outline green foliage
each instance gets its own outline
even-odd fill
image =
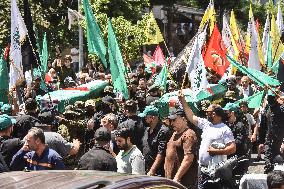
[[[131,21],[135,21],[139,20],[142,16],[142,13],[143,9],[149,6],[149,0],[90,0],[90,2],[94,9],[95,14],[100,13],[104,13],[108,15],[108,17],[117,17],[122,16],[127,20]]]

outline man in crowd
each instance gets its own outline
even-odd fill
[[[101,126],[105,128],[111,133],[111,137],[110,144],[109,143],[111,153],[118,154],[119,150],[115,141],[115,133],[117,129],[118,124],[118,120],[116,115],[112,113],[108,113],[110,114],[106,114],[101,120]]]
[[[25,168],[28,170],[55,170],[64,169],[65,167],[62,161],[62,157],[55,151],[47,147],[43,130],[35,127],[32,127],[28,132],[28,133],[25,138],[25,143],[23,146],[13,157],[11,164],[10,163],[11,170],[15,171],[19,171],[24,169]]]
[[[72,48],[70,53],[71,55],[72,61],[71,65],[72,63],[72,67],[75,73],[78,73],[79,71],[79,50],[77,48],[79,47],[77,46],[73,48]]]
[[[143,124],[143,120],[137,114],[137,102],[136,102],[133,100],[127,100],[125,103],[124,107],[124,111],[123,114],[119,114],[120,118],[119,123],[128,122],[125,124],[121,124],[129,126],[133,133],[133,144],[135,144],[141,152],[142,150],[142,139],[144,134],[145,128],[145,127]]]
[[[64,65],[58,66],[60,67],[55,67],[56,72],[57,71],[59,79],[60,84],[60,88],[64,88],[69,86],[64,86],[66,85],[65,80],[66,79],[68,78],[66,77],[71,77],[75,83],[76,79],[76,76],[74,71],[71,67],[71,63],[72,59],[70,55],[66,55],[64,59]]]
[[[28,98],[25,102],[25,114],[23,115],[18,116],[16,120],[17,121],[12,135],[18,138],[23,139],[27,134],[30,128],[35,127],[36,122],[37,123],[40,123],[40,121],[38,118],[38,108],[36,100],[31,98]]]
[[[199,151],[199,164],[204,167],[208,167],[214,156],[218,155],[218,159],[214,163],[216,164],[227,159],[227,155],[233,154],[236,150],[236,146],[233,134],[229,127],[224,123],[225,119],[226,119],[226,115],[223,109],[219,106],[214,104],[210,105],[206,112],[207,116],[207,119],[198,117],[194,114],[189,106],[186,101],[183,93],[180,90],[178,96],[184,110],[187,118],[191,123],[200,128],[203,132],[201,138],[201,143]],[[201,172],[199,183],[199,187],[202,188],[203,183],[204,179]]]
[[[283,189],[284,187],[284,172],[279,170],[275,170],[277,171],[270,172],[267,176],[267,183],[268,189]]]
[[[124,123],[119,127],[122,128],[118,130],[116,134],[116,142],[120,151],[116,157],[117,167],[117,172],[121,173],[134,174],[145,174],[145,162],[144,157],[140,150],[134,145],[133,144],[132,140],[133,140],[132,134],[132,130]]]
[[[56,151],[63,158],[68,156],[69,155],[76,155],[78,152],[81,144],[79,140],[78,139],[74,139],[72,143],[67,142],[59,133],[55,132],[52,131],[54,124],[55,116],[53,116],[51,112],[44,112],[38,115],[41,122],[36,124],[36,127],[41,128],[44,132],[45,138],[45,142],[48,146],[50,148]]]
[[[172,179],[177,182],[179,182],[188,188],[192,189],[197,187],[197,180],[198,166],[197,159],[198,155],[197,148],[197,137],[194,131],[188,128],[187,119],[183,110],[181,109],[177,109],[179,110],[171,112],[168,118],[170,121],[170,127],[172,127],[175,132],[174,132],[167,145],[165,163],[165,174],[166,178]]]
[[[280,149],[284,136],[284,129],[283,125],[284,121],[284,105],[283,98],[278,97],[273,94],[269,93],[268,97],[267,98],[268,103],[267,108],[265,114],[265,116],[262,116],[261,125],[262,129],[266,128],[265,131],[261,131],[267,133],[263,135],[260,136],[265,138],[266,139],[260,138],[261,141],[265,141],[265,173],[268,173],[273,170],[274,166],[273,162],[275,157],[280,154]]]
[[[144,117],[145,121],[146,122],[148,127],[146,128],[143,139],[143,154],[145,158],[146,174],[152,176],[157,175],[164,176],[164,166],[163,168],[165,156],[167,143],[169,139],[170,135],[170,132],[168,128],[162,124],[159,118],[159,113],[157,108],[152,106],[148,106],[139,116]]]
[[[11,134],[13,130],[13,126],[16,122],[16,120],[4,114],[5,115],[0,115],[0,152],[3,156],[3,158],[7,167],[10,165],[12,158],[21,148],[23,144],[23,142],[18,138],[13,138],[11,135]]]
[[[253,95],[254,92],[253,89],[250,84],[250,80],[248,76],[243,76],[241,79],[241,83],[240,90],[244,97],[245,98]]]
[[[117,171],[117,166],[115,158],[112,155],[108,149],[109,149],[110,142],[111,138],[111,133],[104,127],[100,127],[100,128],[96,130],[94,139],[95,139],[94,143],[95,143],[94,147],[82,156],[79,162],[79,169],[86,170],[91,170],[110,171]]]

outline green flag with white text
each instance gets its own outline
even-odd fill
[[[108,51],[109,57],[110,69],[113,85],[114,89],[122,93],[124,98],[127,99],[129,98],[128,90],[125,77],[125,67],[119,46],[110,20],[108,20]]]
[[[100,28],[93,13],[92,9],[88,0],[83,0],[83,5],[85,13],[86,22],[87,26],[87,34],[88,50],[90,54],[91,54],[95,53],[101,60],[105,68],[107,68],[107,62],[105,57],[106,53],[106,49],[102,35]]]

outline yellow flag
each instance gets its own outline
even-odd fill
[[[272,42],[272,62],[274,63],[281,55],[284,50],[284,47],[282,42],[281,41],[279,32],[278,27],[276,23],[274,15],[272,15],[271,24],[271,29],[270,34]]]
[[[261,39],[258,31],[258,55],[260,63],[263,67],[264,65],[265,67],[264,56],[262,49]]]
[[[250,45],[251,43],[250,44],[251,31],[252,27],[251,29],[251,24],[253,24],[252,22],[253,16],[252,7],[250,3],[249,16],[249,18],[248,29],[246,37],[246,52],[249,52],[250,50]]]
[[[239,50],[237,44],[240,39],[239,31],[236,21],[233,9],[231,12],[230,23],[230,27],[232,35],[231,36],[232,45],[234,49],[235,55],[234,53],[234,57],[237,61],[239,54]]]
[[[216,13],[214,7],[214,5],[211,1],[206,9],[201,21],[199,28],[201,30],[203,29],[209,19],[210,23],[210,27],[209,25],[210,31],[210,36],[214,28],[214,25],[216,21],[216,16],[215,18]]]
[[[145,44],[149,44],[147,45],[154,44],[158,44],[163,41],[164,41],[163,37],[156,21],[154,17],[154,15],[151,11],[149,19],[147,23],[146,33],[146,37],[147,39]]]

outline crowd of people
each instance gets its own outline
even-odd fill
[[[202,171],[215,169],[219,164],[234,156],[250,158],[255,147],[258,157],[252,161],[261,161],[261,154],[265,153],[265,173],[271,172],[277,158],[282,157],[284,148],[283,140],[284,136],[284,99],[268,91],[260,108],[250,109],[246,100],[242,101],[237,107],[233,102],[251,96],[256,92],[261,89],[245,75],[231,76],[225,80],[226,92],[218,101],[214,102],[204,100],[197,104],[200,113],[196,114],[186,100],[183,90],[180,90],[180,85],[169,79],[165,90],[154,84],[155,79],[162,67],[157,66],[155,75],[146,71],[144,63],[137,65],[136,70],[129,74],[127,79],[130,99],[125,100],[121,94],[117,95],[113,88],[110,74],[101,66],[95,68],[90,62],[78,72],[77,60],[73,61],[70,55],[65,56],[63,61],[58,53],[56,59],[49,63],[45,78],[34,77],[33,82],[29,84],[24,80],[17,84],[13,105],[1,104],[0,127],[0,171],[71,169],[113,171],[130,174],[137,174],[166,177],[180,183],[189,188],[202,188],[202,184],[206,178]],[[100,98],[90,99],[85,102],[78,101],[73,105],[66,106],[64,113],[58,113],[56,109],[42,110],[34,98],[39,95],[44,96],[47,92],[41,88],[41,82],[45,81],[48,91],[77,86],[97,79],[104,80],[108,82]],[[159,108],[154,104],[162,95],[163,91],[168,92],[178,91],[178,101],[165,117],[160,117]],[[250,163],[242,164],[235,174],[244,174],[248,169]],[[208,80],[212,83],[218,82],[218,76],[209,71]]]

